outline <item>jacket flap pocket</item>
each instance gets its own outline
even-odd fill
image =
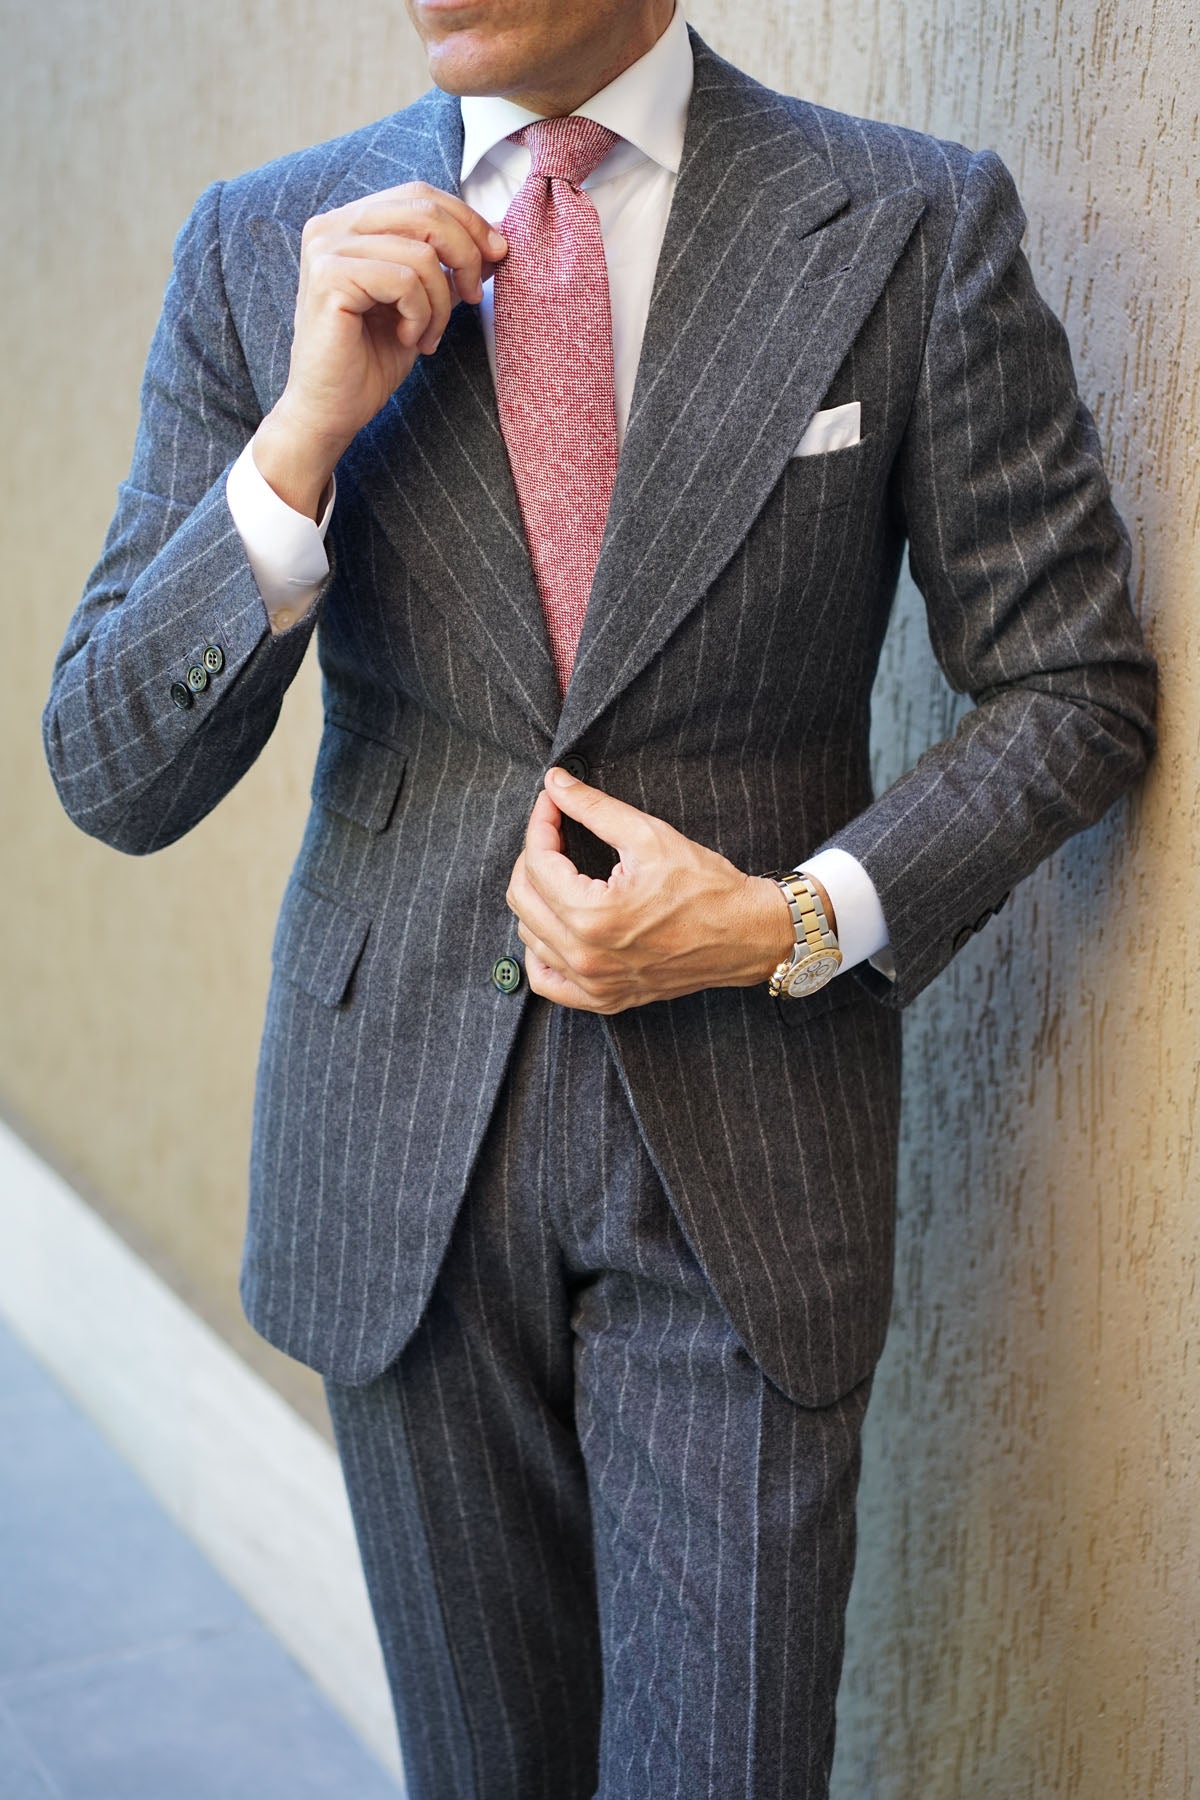
[[[320,1002],[333,1007],[341,1003],[362,952],[370,927],[370,917],[293,880],[285,895],[275,935],[271,961],[280,972]]]
[[[327,719],[312,782],[312,798],[330,810],[342,814],[372,833],[382,832],[388,824],[403,781],[406,757],[388,745]]]

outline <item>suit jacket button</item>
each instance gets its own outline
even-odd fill
[[[170,691],[171,699],[182,711],[191,707],[193,703],[192,693],[188,686],[180,682],[176,682],[171,685]]]
[[[187,684],[193,693],[200,693],[207,687],[209,679],[208,674],[203,666],[198,663],[188,668],[187,675]]]
[[[494,963],[491,973],[491,978],[495,986],[501,993],[508,994],[515,992],[520,985],[522,977],[521,965],[513,958],[508,956],[502,956]]]
[[[211,676],[218,674],[222,671],[225,661],[223,651],[218,645],[210,644],[204,650],[202,660],[205,671]]]
[[[576,779],[587,783],[589,775],[589,763],[583,755],[576,753],[570,753],[560,759],[559,766]]]
[[[971,925],[963,925],[953,939],[952,948],[955,953],[961,950],[970,939],[973,929]]]

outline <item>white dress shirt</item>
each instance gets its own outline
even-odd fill
[[[693,81],[693,59],[684,16],[678,6],[665,32],[645,55],[576,110],[613,131],[620,140],[583,184],[597,210],[608,268],[613,334],[614,394],[619,445],[625,434],[656,269],[679,168]],[[274,631],[286,630],[305,613],[329,569],[324,543],[335,499],[332,493],[319,523],[295,512],[275,494],[258,470],[249,444],[227,477],[227,500]],[[461,197],[490,222],[499,226],[530,168],[530,151],[508,139],[539,116],[501,97],[469,96],[461,99],[464,134]],[[814,855],[799,867],[823,882],[833,904],[844,970],[883,951],[888,937],[875,887],[855,857],[834,848]],[[495,374],[493,299],[490,282],[479,310],[493,379]]]

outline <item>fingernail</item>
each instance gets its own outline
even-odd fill
[[[548,780],[558,787],[564,789],[570,788],[576,784],[573,778],[564,769],[555,766],[548,773]]]
[[[496,230],[492,229],[489,234],[490,244],[498,251],[503,251],[507,246],[507,241],[503,235]]]

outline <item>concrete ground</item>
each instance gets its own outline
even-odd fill
[[[0,1326],[0,1796],[12,1800],[396,1800],[402,1791],[267,1629],[170,1518],[90,1422],[12,1335]]]

